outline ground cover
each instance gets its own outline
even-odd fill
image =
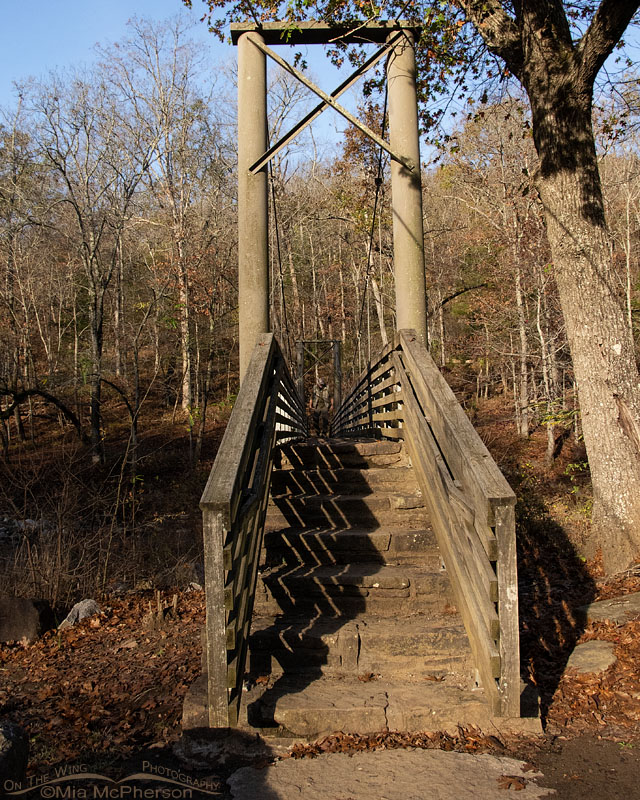
[[[432,747],[476,753],[488,752],[518,756],[541,768],[549,785],[558,787],[560,797],[573,800],[592,790],[607,798],[638,797],[640,734],[640,619],[620,624],[597,622],[586,624],[578,610],[586,603],[640,591],[640,572],[634,571],[604,579],[597,554],[589,559],[580,551],[588,521],[588,477],[584,469],[567,466],[582,463],[580,444],[569,441],[552,469],[544,468],[544,430],[536,431],[528,442],[519,442],[507,421],[507,411],[489,403],[478,429],[517,491],[522,652],[523,673],[540,692],[545,733],[541,739],[525,739],[463,729],[455,735],[436,733],[410,735],[391,731],[365,737],[336,735],[312,746],[295,748],[291,757],[310,757],[321,752],[346,752],[395,747]],[[14,720],[27,729],[31,743],[30,774],[35,777],[69,765],[85,765],[102,774],[122,776],[138,768],[143,759],[165,764],[178,764],[172,749],[179,738],[182,702],[188,687],[200,672],[201,631],[204,620],[204,592],[190,586],[195,576],[187,569],[181,582],[175,569],[165,574],[161,597],[168,606],[177,595],[176,616],[169,615],[160,626],[150,625],[149,604],[155,605],[158,574],[132,585],[111,586],[99,599],[103,613],[64,631],[49,633],[32,645],[0,646],[0,717]],[[170,454],[163,450],[162,488],[149,481],[140,519],[162,517],[163,537],[169,540],[175,530],[192,542],[197,560],[199,482],[196,478],[181,482],[177,465],[184,457],[187,439],[175,436]],[[565,667],[575,645],[595,638],[613,643],[617,661],[603,673],[580,675]],[[243,758],[209,767],[203,774],[224,794],[224,779]],[[209,460],[224,428],[221,423],[211,432]],[[199,468],[206,475],[209,461]]]

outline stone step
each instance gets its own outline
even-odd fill
[[[254,608],[260,614],[325,615],[329,617],[347,616],[352,618],[365,612],[386,616],[419,612],[432,615],[441,613],[452,604],[451,586],[446,573],[412,565],[388,565],[372,563],[343,565],[291,567],[285,564],[263,569],[258,578]]]
[[[265,689],[260,687],[247,694],[247,720],[250,725],[261,728],[277,726],[294,736],[311,739],[339,731],[365,734],[388,730],[407,731],[456,731],[458,726],[476,726],[486,729],[491,725],[491,716],[481,689],[464,689],[445,681],[389,681],[382,679],[363,682],[356,677],[328,678],[312,682],[303,676],[281,678]]]
[[[387,496],[371,495],[310,495],[284,496],[272,498],[268,508],[265,526],[267,530],[288,527],[299,527],[364,528],[375,529],[384,524],[411,527],[427,527],[427,516],[424,510],[422,496],[414,494],[395,493]]]
[[[335,469],[355,467],[361,469],[393,465],[402,466],[408,463],[401,442],[382,441],[350,442],[339,440],[328,440],[322,443],[306,443],[287,445],[281,448],[276,466],[285,469]]]
[[[340,494],[359,494],[366,495],[374,491],[394,491],[400,485],[405,493],[415,493],[418,489],[412,469],[405,466],[398,467],[372,467],[368,469],[347,468],[331,469],[287,469],[274,470],[271,482],[271,491],[273,496],[287,494],[329,494],[337,490]]]
[[[464,629],[456,614],[434,618],[417,614],[408,617],[398,624],[397,620],[370,615],[352,619],[319,617],[298,619],[277,617],[255,617],[252,623],[250,672],[252,676],[291,674],[311,671],[317,674],[330,675],[348,674],[381,676],[386,679],[417,678],[440,680],[456,677],[460,686],[473,686],[473,674],[469,644]]]
[[[366,561],[384,564],[396,564],[407,561],[411,561],[434,570],[440,568],[440,556],[433,531],[429,529],[418,530],[390,527],[382,527],[375,530],[354,528],[346,530],[295,528],[288,528],[267,532],[264,539],[264,560],[269,565],[284,563],[292,565],[299,563],[314,564],[346,564]]]

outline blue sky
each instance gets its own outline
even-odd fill
[[[127,20],[135,15],[160,20],[173,16],[183,10],[197,22],[200,10],[188,12],[179,0],[53,0],[0,0],[0,105],[7,105],[13,99],[12,82],[32,75],[36,77],[45,76],[50,69],[91,62],[94,58],[93,47],[97,42],[106,43],[121,38],[125,32]],[[207,31],[204,23],[194,29],[194,37],[211,43],[216,60],[225,60],[233,55],[231,47],[221,45]]]
[[[96,43],[107,44],[123,37],[126,32],[126,23],[133,15],[160,21],[183,13],[194,20],[194,28],[190,36],[211,48],[212,70],[216,73],[216,67],[236,59],[236,50],[232,45],[220,43],[217,38],[208,32],[206,24],[199,22],[204,4],[195,1],[193,10],[188,10],[180,0],[50,0],[0,0],[0,106],[12,106],[16,98],[13,83],[30,77],[46,77],[50,70],[91,63],[95,59],[94,47]],[[323,57],[321,48],[315,47],[310,49],[308,60],[312,76],[322,75],[320,85],[330,92],[348,73],[339,74]],[[284,49],[277,48],[286,57]]]

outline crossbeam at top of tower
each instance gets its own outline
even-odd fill
[[[350,25],[332,24],[322,21],[313,20],[296,22],[278,21],[257,24],[253,22],[231,23],[230,30],[232,42],[236,45],[241,35],[248,32],[260,33],[266,45],[296,45],[329,44],[339,41],[343,42],[364,44],[369,43],[384,44],[391,33],[401,30],[411,31],[418,39],[422,27],[409,22],[392,20],[370,21]]]

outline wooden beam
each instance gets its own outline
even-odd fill
[[[253,22],[233,23],[229,27],[233,44],[237,44],[241,35],[246,32],[257,32],[263,37],[266,44],[275,45],[293,45],[332,44],[339,41],[347,43],[360,44],[372,43],[381,44],[386,42],[389,35],[395,31],[408,30],[420,37],[421,27],[406,21],[389,20],[356,22],[349,25],[331,24],[327,22],[311,20],[296,22],[279,21],[267,22],[257,25]]]

